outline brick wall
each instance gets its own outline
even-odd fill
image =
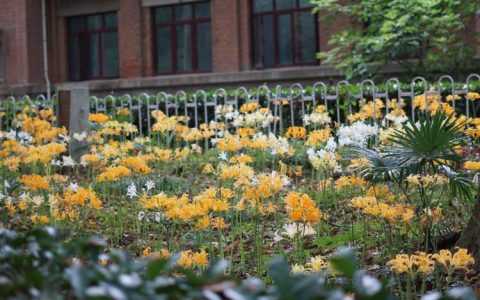
[[[43,61],[41,4],[41,0],[18,0],[14,1],[4,0],[0,0],[0,30],[2,30],[4,35],[4,52],[5,84],[12,86],[26,86],[36,84],[42,84],[43,80]]]
[[[126,78],[139,77],[143,76],[143,65],[142,56],[147,54],[147,52],[143,51],[142,42],[142,10],[139,0],[119,0],[118,22],[119,42],[120,76],[122,78]]]
[[[155,71],[154,66],[154,56],[153,52],[154,46],[154,41],[152,23],[152,16],[150,8],[146,7],[147,8],[142,8],[142,18],[141,22],[143,27],[142,32],[143,61],[143,66],[144,76],[148,77],[153,76]]]
[[[26,27],[25,4],[25,0],[12,1],[6,0],[0,0],[0,7],[2,8],[0,11],[0,29],[4,32],[5,52],[5,70],[6,74],[5,79],[5,83],[8,85],[26,83],[28,82],[28,72],[27,67],[28,63],[28,59],[26,47]]]
[[[324,11],[319,11],[318,16],[319,14],[319,29],[318,27],[319,32],[318,37],[319,35],[319,51],[327,51],[332,49],[334,45],[329,45],[328,43],[333,34],[340,31],[345,29],[352,25],[350,20],[347,16],[339,14],[334,19],[327,21],[322,18]],[[342,2],[346,2],[349,0],[344,0]]]
[[[206,77],[211,77],[215,81],[222,79],[226,82],[239,72],[249,73],[252,69],[251,52],[252,52],[250,22],[250,0],[211,0],[212,14],[212,48],[213,70],[212,74],[194,74],[154,77],[154,40],[151,17],[151,5],[186,2],[182,0],[105,0],[101,5],[95,0],[70,0],[66,1],[48,0],[49,65],[51,81],[56,84],[68,81],[68,56],[66,36],[66,17],[79,14],[94,13],[97,6],[100,12],[118,8],[120,79],[144,78],[146,82],[188,82],[188,78],[203,78],[207,81]],[[43,73],[41,0],[0,0],[0,30],[4,30],[5,48],[5,84],[10,86],[21,85],[43,85]],[[328,42],[332,34],[351,25],[350,19],[338,15],[330,24],[319,19],[319,50],[323,51],[332,49]],[[471,44],[479,45],[479,39],[470,32],[480,32],[480,12],[465,31]],[[265,71],[265,81],[287,74],[284,70],[274,69]],[[117,81],[106,81],[105,85],[114,88]],[[291,70],[308,70],[307,68],[298,67]],[[225,74],[216,78],[216,73]],[[480,56],[480,46],[476,54]]]
[[[212,48],[213,72],[219,72],[240,71],[240,39],[239,32],[240,34],[239,7],[239,2],[236,0],[212,0],[211,3],[212,14],[211,18],[212,34]]]
[[[43,79],[43,70],[41,34],[41,0],[20,0],[16,1],[0,0],[4,7],[0,12],[0,27],[6,27],[6,35],[8,40],[14,39],[14,43],[7,44],[7,84],[30,83],[41,83]],[[211,0],[212,10],[212,48],[213,72],[217,73],[247,71],[251,69],[250,0]],[[154,76],[153,33],[151,19],[151,7],[142,7],[142,0],[109,0],[109,4],[118,6],[119,50],[120,78],[133,78]],[[73,0],[60,6],[56,0],[49,0],[49,43],[50,75],[52,82],[57,83],[68,81],[68,50],[66,40],[66,16],[75,15],[75,9],[81,14],[87,11],[93,13],[94,1],[84,2],[76,9]],[[344,25],[347,21],[341,20],[333,25],[326,26],[320,25],[320,49],[324,49],[327,40],[333,29]]]
[[[43,19],[41,14],[42,8],[42,0],[26,0],[25,11],[26,9],[26,30],[25,35],[27,47],[27,55],[28,59],[27,72],[28,76],[27,83],[44,83],[44,72],[43,49],[43,30],[42,23]]]
[[[251,43],[250,20],[250,6],[249,1],[237,0],[239,3],[239,12],[238,10],[240,26],[239,32],[240,70],[244,71],[245,70],[250,70],[252,65],[250,53],[251,49]]]

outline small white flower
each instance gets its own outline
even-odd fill
[[[335,142],[333,137],[330,137],[327,142],[326,147],[325,145],[325,150],[332,152],[336,152],[335,151],[337,147],[337,143]]]
[[[138,196],[137,192],[137,188],[135,184],[136,183],[131,183],[127,188],[127,196],[131,199]]]
[[[283,226],[283,230],[284,230],[281,234],[288,237],[288,238],[292,239],[297,235],[309,236],[317,234],[316,233],[316,232],[310,224],[306,224],[305,229],[303,224],[291,223],[290,224],[286,224]]]
[[[144,219],[145,215],[145,213],[143,212],[139,212],[137,215],[137,219],[140,221],[142,221]]]
[[[71,139],[68,135],[60,134],[59,136],[62,141],[66,143],[69,143]]]
[[[6,180],[4,182],[4,187],[8,189],[9,188],[11,187],[10,183]]]
[[[80,161],[80,165],[84,167],[88,166],[89,163],[87,162],[83,156],[82,157]]]
[[[67,167],[72,167],[76,165],[76,163],[71,156],[64,156],[62,157],[63,161],[63,165]]]
[[[27,132],[22,131],[18,133],[18,139],[20,140],[22,144],[26,144],[30,143],[33,139],[31,135]]]
[[[309,148],[306,153],[307,153],[309,159],[313,159],[311,158],[315,157],[315,150],[313,148]]]
[[[63,163],[59,160],[52,159],[50,163],[52,166],[61,166],[62,164]]]
[[[74,192],[76,192],[78,190],[79,186],[77,183],[71,182],[69,188]]]
[[[220,152],[219,155],[219,159],[226,161],[228,161],[227,153],[223,152]]]
[[[75,133],[73,134],[73,138],[78,141],[82,141],[85,140],[85,139],[87,136],[86,132],[81,132],[83,133]]]
[[[39,206],[44,202],[44,198],[38,195],[32,197],[32,202],[37,206]]]
[[[252,186],[257,187],[255,186],[259,186],[258,185],[259,180],[257,176],[254,176],[252,179]]]
[[[275,232],[273,240],[273,243],[276,243],[281,241],[285,239],[278,234],[278,230],[276,231]]]
[[[155,188],[155,184],[154,182],[149,180],[149,181],[146,182],[145,186],[147,190],[148,191],[149,191]]]
[[[342,125],[337,131],[338,141],[340,146],[353,146],[364,147],[367,141],[370,137],[378,136],[379,130],[377,125],[372,126],[358,121],[349,126]]]
[[[14,130],[10,130],[5,136],[7,139],[12,140],[16,139],[16,132]]]
[[[156,212],[154,216],[156,222],[159,223],[161,222],[161,214],[158,212]]]

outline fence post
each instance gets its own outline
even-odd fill
[[[89,102],[90,94],[89,89],[83,88],[67,90],[58,92],[59,99],[58,102],[59,108],[58,110],[59,114],[58,118],[60,126],[66,127],[71,137],[76,133],[89,132],[89,123],[88,119],[89,113]],[[79,141],[72,138],[69,147],[69,152],[75,160],[78,160],[80,154],[78,150],[82,147],[86,145],[86,141]]]

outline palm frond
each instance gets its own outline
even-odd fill
[[[403,180],[409,175],[417,172],[419,167],[418,164],[412,163],[413,164],[401,163],[399,159],[395,157],[390,157],[382,156],[379,152],[364,148],[354,148],[353,151],[358,155],[367,159],[369,167],[362,171],[359,175],[372,182],[382,182]]]
[[[396,130],[389,139],[395,146],[386,151],[385,157],[392,157],[397,158],[399,163],[403,165],[408,165],[413,163],[428,164],[432,165],[436,163],[441,163],[445,161],[450,161],[456,163],[460,163],[463,158],[454,152],[455,148],[464,145],[468,139],[462,133],[463,123],[455,122],[452,117],[439,113],[432,116],[428,115],[422,118],[416,123],[410,120],[403,125],[401,130]]]
[[[454,198],[456,196],[461,200],[473,201],[473,196],[472,192],[473,188],[473,182],[468,178],[460,174],[457,174],[449,178],[450,180],[450,190],[451,194]]]

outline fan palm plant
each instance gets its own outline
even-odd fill
[[[391,146],[376,150],[372,150],[361,148],[356,149],[357,153],[367,159],[370,166],[360,174],[365,178],[375,183],[382,182],[394,182],[400,189],[408,201],[416,207],[417,216],[421,219],[423,215],[426,220],[423,226],[423,236],[426,250],[430,245],[433,221],[429,215],[438,198],[442,198],[445,187],[440,188],[442,192],[434,198],[433,191],[428,191],[429,187],[421,185],[418,188],[418,198],[414,197],[408,188],[409,184],[406,179],[411,175],[418,175],[422,177],[428,175],[442,174],[449,179],[451,196],[456,196],[461,199],[472,199],[472,181],[453,169],[461,163],[463,158],[455,150],[459,147],[464,146],[468,140],[462,132],[465,125],[452,117],[439,113],[434,115],[428,114],[420,118],[417,123],[410,120],[406,122],[390,136]]]
[[[389,139],[395,146],[388,151],[387,156],[396,158],[402,166],[417,166],[419,171],[423,173],[427,172],[427,168],[435,169],[435,165],[442,165],[452,163],[458,163],[462,161],[462,157],[455,152],[456,147],[466,145],[467,137],[461,132],[465,125],[463,122],[456,122],[453,117],[438,113],[434,115],[427,114],[416,123],[410,120],[403,124],[401,130],[397,130]]]
[[[464,123],[456,121],[453,117],[438,113],[434,115],[427,114],[421,117],[417,123],[410,120],[406,122],[389,137],[392,146],[378,150],[371,150],[363,148],[354,149],[358,155],[365,157],[369,162],[370,167],[362,172],[362,176],[373,182],[385,182],[392,181],[401,184],[409,175],[418,174],[423,175],[440,173],[449,178],[452,195],[462,198],[472,199],[471,189],[472,185],[470,180],[452,169],[463,161],[463,157],[455,152],[456,148],[463,146],[467,143],[468,139],[463,133]]]

